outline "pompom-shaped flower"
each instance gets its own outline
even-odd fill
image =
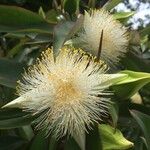
[[[77,135],[85,131],[89,128],[91,128],[91,125],[101,119],[103,115],[107,114],[108,98],[103,97],[109,93],[103,91],[111,85],[110,80],[114,78],[115,75],[104,74],[106,70],[106,65],[102,62],[96,62],[94,58],[88,54],[79,49],[69,48],[66,47],[61,49],[59,54],[54,60],[53,54],[53,50],[49,49],[42,53],[42,59],[40,60],[38,59],[36,64],[28,69],[28,72],[24,73],[22,81],[18,82],[17,92],[20,97],[4,106],[5,107],[19,107],[26,111],[33,113],[33,115],[44,111],[37,120],[37,128],[40,129],[46,130],[46,134],[54,134],[58,138],[59,138],[65,135]]]
[[[126,31],[126,30],[119,22],[114,19],[112,15],[111,15],[106,11],[103,9],[99,9],[101,10],[92,10],[88,13],[89,12],[85,12],[82,30],[81,31],[78,35],[78,37],[74,38],[73,41],[74,45],[80,47],[89,52],[97,56],[99,50],[100,40],[102,35],[101,59],[108,63],[109,65],[113,63],[115,64],[117,63],[119,59],[118,58],[123,55],[126,51],[126,50],[128,43],[128,37]],[[102,34],[103,31],[103,36]]]

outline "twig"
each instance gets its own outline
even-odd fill
[[[97,59],[99,62],[100,59],[102,48],[103,35],[103,30],[102,30],[100,38],[99,48],[98,49]]]

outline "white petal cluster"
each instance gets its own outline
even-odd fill
[[[103,31],[102,45],[101,54],[101,59],[107,63],[108,64],[116,64],[118,61],[120,56],[123,56],[124,53],[126,53],[128,42],[128,37],[126,31],[126,30],[119,22],[114,19],[112,15],[109,14],[106,10],[102,9],[98,10],[92,10],[89,12],[85,12],[82,30],[81,31],[76,38],[73,39],[73,42],[76,46],[81,48],[91,53],[96,56],[97,56],[98,53],[100,40],[102,31]]]
[[[106,65],[102,62],[97,62],[91,55],[87,54],[80,49],[76,50],[73,48],[68,48],[66,47],[61,49],[59,54],[54,61],[53,50],[47,49],[42,55],[42,60],[37,60],[37,64],[29,68],[27,72],[24,73],[22,81],[18,82],[17,92],[20,97],[17,99],[6,105],[7,106],[15,105],[21,107],[25,111],[29,111],[34,114],[32,115],[45,111],[38,119],[37,129],[41,129],[46,130],[46,134],[52,134],[59,138],[66,135],[77,135],[92,128],[92,124],[102,119],[102,116],[107,115],[107,108],[109,103],[109,99],[103,96],[107,95],[111,93],[103,91],[110,86],[110,75],[104,73],[107,69]]]

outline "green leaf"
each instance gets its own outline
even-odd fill
[[[150,31],[150,26],[148,26],[146,27],[140,31],[140,34],[143,38],[145,35],[149,35]]]
[[[21,109],[15,108],[16,109],[12,108],[14,109],[10,108],[12,109],[8,108],[6,109],[0,109],[0,120],[4,120],[14,118],[21,117],[28,114],[27,112],[23,112]]]
[[[20,39],[22,40],[10,50],[9,51],[7,55],[7,57],[12,57],[16,54],[21,50],[23,49],[25,44],[28,40],[27,38],[22,38],[24,39]]]
[[[16,148],[21,148],[23,145],[24,144],[27,142],[25,141],[19,137],[18,136],[6,135],[2,135],[4,136],[0,136],[0,150],[11,150],[9,149],[14,150],[18,149]]]
[[[2,59],[1,57],[0,62],[0,84],[8,87],[14,88],[16,86],[16,82],[19,78],[21,76],[21,72],[23,72],[23,69],[24,65],[20,63],[12,61],[7,59]]]
[[[125,56],[121,61],[121,65],[122,63],[124,67],[125,66],[126,69],[127,67],[127,71],[128,70],[136,71],[149,72],[149,63],[148,63],[143,59],[139,56],[134,53],[132,48],[131,50],[130,48],[130,51],[126,54],[126,58]]]
[[[19,109],[1,109],[0,112],[0,129],[8,129],[20,127],[31,124],[31,122],[38,116],[32,116],[28,113],[27,112],[23,112]]]
[[[148,115],[150,115],[150,111],[149,107],[145,106],[147,105],[142,104],[130,103],[126,103],[129,105],[127,107],[132,110],[136,110]],[[124,104],[123,103],[123,105],[124,105]]]
[[[32,41],[27,42],[26,45],[33,45],[31,46],[36,45],[37,45],[45,43],[49,43],[52,42],[52,37],[46,34],[39,34],[33,39],[32,40]]]
[[[128,78],[124,78],[124,80],[122,80],[115,84],[117,84],[118,85],[128,83],[135,82],[140,80],[144,80],[143,79],[147,82],[150,82],[150,73],[138,72],[131,71],[127,70],[123,71],[120,71],[119,74],[121,73],[129,75],[128,76]]]
[[[30,150],[47,150],[48,148],[48,141],[49,143],[48,138],[46,138],[43,132],[39,132],[34,138],[29,149]]]
[[[52,9],[47,12],[46,13],[46,20],[49,22],[57,23],[58,21],[57,17],[61,15],[61,10],[59,13],[59,10],[55,11],[57,10]]]
[[[64,0],[63,3],[64,10],[70,14],[70,15],[75,13],[76,11],[79,7],[79,0]]]
[[[119,110],[117,109],[119,109],[117,104],[116,103],[112,103],[112,105],[110,105],[109,110],[109,112],[111,116],[113,123],[114,127],[116,127],[118,119],[118,114]]]
[[[57,25],[54,30],[54,42],[53,47],[54,45],[54,51],[57,56],[58,51],[62,46],[67,39],[71,29],[73,28],[74,24],[75,23],[70,21],[66,21],[62,23]]]
[[[24,139],[29,140],[27,141],[31,141],[34,135],[32,127],[29,125],[25,125],[27,126],[22,126],[22,127],[18,129],[21,137]]]
[[[88,135],[87,133],[86,140],[86,150],[102,150],[101,136],[99,135],[102,133],[99,133],[99,129],[97,124],[96,123],[93,129],[93,130],[90,131]]]
[[[144,134],[146,142],[145,140],[145,142],[148,150],[150,150],[150,116],[149,116],[145,114],[135,110],[131,110],[130,112],[133,117],[137,122],[141,128]]]
[[[76,22],[70,21],[66,21],[57,25],[54,30],[54,43],[53,45],[55,54],[57,55],[59,50],[65,42],[67,40],[75,33],[76,33],[81,26],[82,25],[83,17],[82,15]]]
[[[56,150],[57,145],[58,141],[53,137],[51,136],[49,140],[49,149],[47,150]]]
[[[118,129],[112,128],[110,125],[102,124],[100,125],[99,126],[99,131],[101,135],[101,139],[103,147],[103,150],[125,150],[130,148],[133,147],[133,143],[125,139],[122,134]]]
[[[135,94],[137,92],[145,85],[150,82],[150,75],[149,73],[137,72],[125,70],[125,71],[118,72],[120,73],[118,74],[122,73],[128,75],[128,77],[118,82],[114,85],[113,84],[112,88],[117,96],[120,98],[124,98],[125,99],[129,98]]]
[[[110,0],[105,4],[104,8],[107,10],[110,10],[114,8],[116,6],[121,2],[123,1],[121,0]]]
[[[109,86],[114,85],[120,81],[121,81],[127,78],[129,76],[125,74],[120,74],[122,73],[118,74],[120,73],[116,74],[108,74],[104,76],[107,77],[108,77],[106,81],[105,80],[101,83],[101,87],[107,87],[109,84]]]
[[[0,15],[1,13],[0,22],[0,32],[35,32],[53,33],[53,30],[54,24],[51,24],[47,22],[39,15],[33,12],[19,7],[13,6],[5,6],[1,5],[0,8]]]
[[[114,14],[113,13],[114,18],[119,20],[124,19],[125,19],[129,18],[135,14],[135,12],[133,11],[129,12],[118,12]]]
[[[65,146],[64,150],[81,150],[77,143],[76,142],[73,138],[69,138],[66,143]]]
[[[44,12],[42,7],[40,7],[39,10],[39,14],[44,20],[46,17],[45,12]]]

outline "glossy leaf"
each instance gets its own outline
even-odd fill
[[[19,78],[20,77],[22,72],[23,72],[23,69],[24,65],[20,63],[12,61],[7,59],[2,59],[1,57],[0,62],[0,84],[8,87],[14,88],[16,86],[16,82]]]
[[[150,74],[148,73],[139,72],[129,71],[128,70],[124,71],[118,72],[121,73],[128,75],[128,77],[112,86],[112,88],[117,96],[121,98],[122,98],[126,99],[131,97],[132,96],[137,92],[145,85],[150,82]]]
[[[130,50],[126,55],[126,57],[124,57],[121,61],[121,65],[122,63],[124,67],[128,70],[136,71],[149,72],[149,63],[148,63],[143,59],[139,57],[141,56],[139,56],[132,52],[134,51],[131,49]]]
[[[111,10],[112,9],[119,4],[122,0],[110,0],[105,4],[104,8],[107,10]]]
[[[14,150],[18,149],[16,148],[21,148],[23,145],[24,144],[27,142],[25,141],[19,137],[18,136],[6,135],[2,135],[4,136],[0,136],[0,150],[11,150],[9,149]]]
[[[29,113],[23,112],[19,109],[1,109],[0,112],[0,129],[8,129],[20,127],[31,124],[31,122],[37,117],[35,116],[31,116]]]
[[[128,108],[132,110],[136,110],[148,115],[150,115],[150,111],[149,107],[148,107],[143,104],[129,103],[128,106]]]
[[[93,129],[93,130],[90,131],[88,135],[87,133],[86,140],[86,150],[102,150],[102,144],[101,137],[101,133],[99,133],[99,128],[97,124],[96,124]]]
[[[45,13],[42,7],[40,7],[39,10],[39,14],[44,20],[46,18]]]
[[[114,18],[120,20],[121,19],[125,19],[129,18],[135,14],[135,12],[131,11],[133,12],[120,12],[113,14]]]
[[[22,39],[16,46],[15,44],[15,48],[14,46],[11,50],[10,49],[7,55],[7,57],[12,57],[16,54],[23,49],[25,44],[28,40],[26,37],[25,39]]]
[[[102,124],[100,125],[99,126],[99,131],[101,135],[101,139],[103,147],[103,150],[125,150],[130,148],[133,147],[133,143],[125,139],[122,134],[118,129],[112,128],[110,125]]]
[[[70,21],[66,21],[57,25],[54,30],[54,43],[53,45],[55,54],[57,55],[59,50],[65,42],[67,40],[75,33],[76,33],[81,26],[83,20],[82,15],[76,22]]]
[[[32,46],[37,44],[38,45],[39,44],[48,43],[52,42],[53,38],[52,35],[46,34],[38,34],[33,38],[31,38],[33,39],[27,42],[26,41],[26,45],[32,45]]]
[[[49,140],[49,150],[56,150],[57,144],[58,142],[55,138],[51,136]]]
[[[61,15],[61,10],[60,13],[58,9],[57,11],[53,9],[52,9],[50,10],[46,13],[46,19],[48,22],[57,23],[58,21],[57,17]]]
[[[111,116],[113,123],[114,127],[116,127],[118,119],[118,114],[119,110],[117,109],[119,109],[117,104],[116,103],[112,103],[112,105],[110,105],[109,110],[109,112]]]
[[[70,15],[75,13],[76,11],[79,7],[79,0],[70,0],[72,1],[68,0],[64,0],[63,3],[64,10],[70,14]]]
[[[66,21],[66,22],[59,24],[55,27],[54,32],[54,46],[53,44],[56,55],[57,54],[59,49],[60,49],[68,37],[69,34],[71,29],[73,28],[74,24],[74,22]]]
[[[81,150],[77,143],[76,142],[73,138],[69,138],[66,143],[64,149],[65,150]]]
[[[49,143],[48,138],[46,138],[42,132],[39,132],[33,139],[33,140],[29,149],[30,150],[44,150],[48,149],[48,141]]]
[[[150,133],[149,135],[150,131],[150,116],[147,115],[141,112],[135,110],[131,110],[130,112],[133,117],[137,122],[141,128],[142,132],[143,131],[145,138],[146,141],[145,142],[148,150],[150,150]]]
[[[27,126],[22,126],[22,127],[18,129],[21,137],[23,137],[23,139],[25,139],[29,141],[31,141],[34,135],[32,127],[29,125],[25,125]]]
[[[1,13],[0,22],[0,32],[37,32],[52,33],[54,25],[47,22],[39,15],[33,12],[19,7],[13,6],[5,6],[1,5],[0,8],[0,15]]]
[[[15,108],[16,109],[12,108],[14,109],[10,108],[6,108],[8,109],[0,109],[0,120],[2,120],[14,118],[20,117],[24,116],[28,114],[27,112],[23,112],[21,109]]]

